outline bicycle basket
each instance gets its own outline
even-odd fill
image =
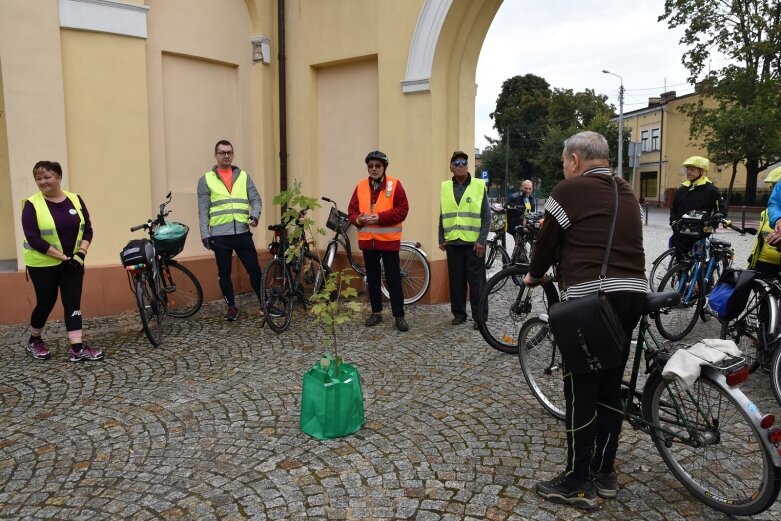
[[[189,229],[189,227],[180,223],[169,223],[157,229],[154,234],[154,244],[158,253],[172,258],[183,250]]]
[[[347,232],[351,224],[344,212],[338,211],[335,207],[331,207],[330,213],[326,222],[326,227],[331,230],[335,231],[339,228],[343,232]]]
[[[712,230],[709,225],[708,220],[708,216],[707,212],[693,211],[683,215],[677,225],[677,233],[684,237],[699,239],[704,237],[709,234]]]
[[[505,230],[506,220],[504,214],[496,213],[492,212],[491,217],[490,232],[499,232]]]
[[[138,239],[129,241],[120,253],[120,258],[123,266],[128,267],[142,265],[149,265],[154,255],[154,249],[151,243],[148,239]]]

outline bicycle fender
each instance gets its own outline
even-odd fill
[[[419,252],[425,257],[427,258],[427,254],[426,253],[421,247],[419,242],[409,241],[400,241],[400,244],[403,245],[409,246],[415,249]]]
[[[775,467],[781,467],[781,456],[778,448],[769,441],[767,434],[767,430],[761,427],[760,423],[764,415],[754,403],[737,387],[731,387],[726,383],[726,378],[721,372],[714,368],[709,366],[702,366],[700,378],[707,378],[720,387],[728,394],[733,397],[736,401],[746,412],[751,422],[759,433],[759,437],[763,445],[768,451]]]

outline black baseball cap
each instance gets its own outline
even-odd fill
[[[469,157],[465,152],[461,151],[454,151],[452,155],[450,161],[451,163],[457,159],[460,158],[464,158],[462,159],[468,160]]]

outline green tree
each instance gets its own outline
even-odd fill
[[[699,93],[716,101],[716,107],[709,107],[702,101],[686,105],[682,110],[691,117],[690,138],[704,142],[711,160],[719,163],[736,165],[741,162],[746,166],[746,204],[755,203],[757,175],[781,154],[781,55],[781,2],[768,0],[666,0],[665,9],[659,20],[666,20],[670,27],[685,27],[681,43],[688,47],[681,60],[690,72],[690,81],[694,82],[709,64],[711,53],[715,51],[727,57],[731,63],[720,69],[708,72],[704,80],[699,83]],[[734,183],[735,169],[729,187]]]
[[[617,124],[610,121],[615,108],[607,102],[607,96],[588,89],[582,92],[575,92],[571,89],[551,88],[546,80],[532,74],[516,76],[505,81],[497,101],[496,110],[490,115],[495,121],[494,126],[501,137],[497,140],[489,139],[490,145],[482,152],[483,169],[489,171],[493,185],[502,185],[505,173],[505,163],[509,164],[508,184],[513,192],[521,180],[529,178],[541,178],[543,186],[537,188],[544,192],[549,190],[562,178],[561,153],[564,139],[582,130],[592,130],[603,133],[612,145],[617,142]],[[509,161],[506,160],[506,147],[507,129],[509,129],[510,147]],[[612,161],[615,165],[615,147],[612,147]],[[627,131],[625,142],[630,138]]]

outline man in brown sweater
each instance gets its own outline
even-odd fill
[[[624,366],[576,375],[564,369],[564,392],[566,400],[566,429],[568,450],[565,470],[553,480],[537,483],[537,492],[548,500],[587,509],[598,507],[596,495],[606,498],[616,497],[618,487],[614,464],[623,417],[616,411],[621,409],[620,385],[629,350],[632,331],[639,322],[648,288],[646,279],[640,207],[629,184],[620,178],[615,179],[618,192],[617,219],[605,279],[599,280],[614,206],[614,181],[608,166],[609,145],[603,135],[589,131],[576,134],[565,141],[562,159],[565,180],[559,183],[545,204],[545,217],[524,282],[528,287],[541,283],[548,268],[557,263],[562,287],[568,299],[582,297],[601,289],[606,292],[621,321],[627,340],[624,349]]]

